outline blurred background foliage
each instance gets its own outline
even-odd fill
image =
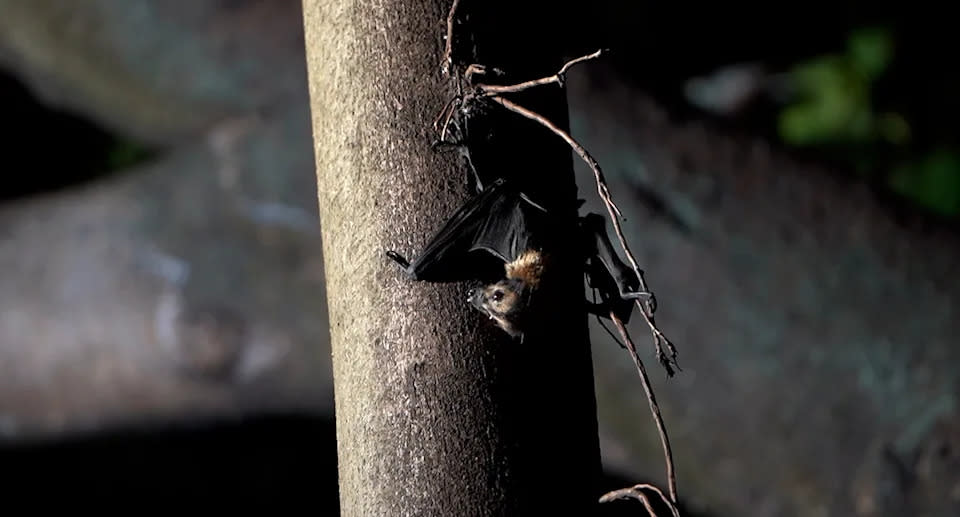
[[[837,173],[854,175],[909,207],[954,224],[960,219],[960,168],[960,140],[955,129],[960,113],[960,72],[952,65],[955,27],[951,27],[952,12],[932,7],[907,6],[897,9],[879,4],[809,2],[785,12],[780,6],[753,4],[698,5],[695,11],[680,5],[605,1],[601,12],[617,11],[618,16],[586,15],[583,25],[602,27],[606,33],[598,35],[599,29],[581,36],[583,51],[593,47],[598,39],[616,50],[617,72],[670,110],[676,120],[697,124],[706,121],[724,131],[762,136],[773,146],[807,162],[824,164]]]
[[[791,98],[778,111],[778,133],[783,142],[791,146],[816,149],[847,162],[857,172],[878,180],[888,188],[931,212],[955,218],[960,214],[960,159],[954,147],[937,147],[928,151],[911,146],[913,122],[910,115],[891,109],[876,100],[875,92],[896,57],[896,41],[890,30],[883,26],[852,29],[844,51],[813,57],[790,68],[786,75]]]
[[[887,68],[892,57],[892,43],[889,33],[881,29],[861,30],[852,33],[845,53],[822,56],[798,64],[789,71],[789,77],[798,99],[788,104],[779,114],[779,132],[783,140],[793,145],[814,145],[834,142],[857,143],[884,140],[896,145],[909,140],[909,125],[899,114],[891,112],[877,113],[872,102],[872,87]]]
[[[80,114],[44,103],[17,78],[6,72],[0,72],[0,104],[3,110],[5,123],[16,130],[7,131],[4,159],[13,164],[30,164],[28,170],[33,172],[27,177],[12,178],[0,187],[0,200],[10,199],[68,188],[73,185],[122,171],[155,156],[158,150],[122,134],[108,130]]]

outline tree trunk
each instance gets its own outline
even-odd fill
[[[597,425],[582,276],[573,263],[561,265],[562,291],[554,302],[555,321],[542,335],[515,342],[465,302],[468,285],[414,283],[384,254],[389,248],[413,257],[469,195],[467,163],[457,154],[431,151],[433,118],[457,90],[440,74],[448,1],[401,0],[377,3],[324,0],[304,0],[304,17],[333,359],[342,513],[348,515],[515,515],[554,510],[589,515],[600,494]],[[535,6],[503,18],[504,6],[486,2],[471,7],[467,24],[457,26],[458,54],[507,71],[502,82],[554,73],[562,63],[552,27],[534,22]],[[472,156],[478,169],[535,178],[546,196],[573,208],[576,192],[570,151],[561,140],[531,122],[498,108],[489,114],[494,125],[490,145]],[[562,128],[567,123],[565,94],[554,86],[516,99],[554,119]],[[575,209],[559,212],[557,221],[573,231]]]

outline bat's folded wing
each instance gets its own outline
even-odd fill
[[[531,211],[542,211],[543,209],[529,201],[509,183],[499,180],[468,201],[455,212],[410,266],[408,272],[417,280],[440,282],[462,281],[477,278],[479,262],[496,257],[501,263],[513,261],[528,246],[533,228],[530,227]],[[478,257],[475,251],[485,251],[492,255]]]

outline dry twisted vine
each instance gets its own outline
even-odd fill
[[[504,98],[494,94],[490,99],[504,107],[537,122],[551,130],[566,141],[591,169],[594,173],[598,193],[608,211],[618,240],[640,283],[640,291],[649,291],[641,269],[628,245],[619,218],[623,216],[612,198],[601,170],[595,159],[577,142],[565,131],[558,127],[545,117]],[[674,368],[681,370],[676,362],[677,352],[673,344],[656,326],[653,314],[655,307],[655,302],[651,301],[644,302],[638,299],[637,304],[654,338],[655,352],[657,359],[671,377],[674,373]]]
[[[446,22],[447,26],[445,46],[441,68],[442,72],[444,76],[448,75],[453,62],[452,57],[452,39],[456,13],[459,6],[460,0],[453,0],[453,3],[449,11]]]
[[[673,504],[677,504],[677,497],[676,480],[671,448],[668,435],[654,393],[644,366],[636,351],[636,347],[632,340],[623,323],[615,313],[611,312],[610,317],[627,346],[628,351],[633,359],[648,399],[651,413],[657,427],[665,457],[667,478],[670,495],[670,500]],[[670,505],[676,517],[678,517],[675,507]]]
[[[668,500],[661,490],[653,485],[645,484],[638,484],[630,487],[609,492],[600,498],[599,503],[605,503],[620,499],[638,499],[644,506],[650,515],[655,517],[656,514],[647,491],[653,492],[670,510],[673,517],[679,517],[679,512],[675,504]]]
[[[543,116],[501,96],[502,93],[512,93],[547,84],[563,84],[564,74],[571,66],[601,56],[601,50],[595,53],[567,62],[556,75],[506,86],[477,85],[481,96],[486,97],[507,109],[539,123],[559,136],[573,149],[590,168],[594,175],[598,193],[610,216],[617,238],[639,281],[641,290],[648,291],[642,272],[626,241],[620,221],[622,214],[613,200],[599,164],[582,145],[568,133]],[[615,314],[611,313],[611,318],[627,346],[636,367],[647,396],[652,416],[656,424],[664,453],[670,498],[664,500],[675,517],[679,516],[676,506],[677,494],[675,471],[668,435],[648,376],[634,344],[622,322]],[[637,304],[654,338],[656,356],[669,375],[673,376],[672,366],[676,366],[676,349],[655,324],[653,317],[655,306],[652,302],[643,303],[638,299]],[[642,502],[651,515],[656,515],[644,493],[635,487],[627,492]],[[600,502],[612,500],[604,496]],[[669,352],[669,356],[664,351],[664,345]],[[655,491],[663,497],[662,491]]]
[[[627,243],[619,219],[622,215],[611,195],[598,162],[568,133],[543,116],[503,97],[501,93],[522,91],[532,87],[563,82],[563,74],[574,64],[598,57],[601,51],[568,62],[556,75],[506,86],[477,85],[479,96],[486,97],[507,109],[539,123],[565,140],[590,168],[594,174],[598,194],[606,207],[614,226],[617,238],[639,280],[641,290],[648,290],[641,270]],[[627,346],[636,366],[647,396],[653,418],[657,426],[665,458],[670,496],[669,500],[664,499],[675,516],[679,515],[675,505],[677,501],[676,480],[671,448],[663,420],[650,382],[634,344],[622,322],[615,314],[611,313],[611,318]],[[638,300],[637,304],[655,339],[656,356],[667,371],[668,375],[673,375],[672,365],[676,366],[676,351],[672,344],[657,327],[653,319],[654,305],[649,302],[645,304]],[[643,492],[633,491],[634,497],[640,500],[653,516],[653,511]],[[663,350],[665,345],[669,351],[669,357]]]
[[[516,113],[539,123],[563,139],[580,157],[588,166],[594,175],[598,193],[608,212],[618,241],[639,282],[641,291],[649,292],[643,273],[625,238],[620,220],[623,216],[618,206],[613,200],[599,164],[582,145],[577,142],[570,134],[557,126],[545,117],[505,98],[502,94],[520,92],[534,87],[552,84],[563,85],[566,72],[574,65],[598,58],[602,55],[602,50],[568,61],[556,74],[512,85],[471,84],[475,91],[450,100],[434,122],[434,126],[440,133],[440,141],[445,141],[448,127],[457,110],[480,99],[488,99]],[[654,339],[655,356],[670,377],[680,369],[677,359],[677,350],[673,344],[656,325],[654,315],[656,308],[655,298],[651,297],[645,300],[637,299],[636,303]],[[485,67],[473,64],[468,66],[464,74],[469,84],[474,76],[485,74]]]
[[[445,141],[448,127],[456,113],[479,99],[488,99],[515,113],[537,122],[560,137],[574,150],[593,172],[599,196],[607,209],[620,245],[638,279],[641,291],[649,292],[643,273],[625,238],[620,220],[622,214],[612,197],[599,164],[582,145],[577,142],[570,134],[545,117],[503,97],[503,94],[516,93],[535,87],[553,84],[564,85],[566,73],[572,66],[601,57],[602,50],[568,61],[553,75],[511,85],[473,84],[473,76],[486,74],[485,66],[470,64],[464,71],[464,81],[475,90],[464,95],[459,95],[448,102],[435,120],[434,127],[440,134],[441,141]],[[636,367],[647,396],[652,416],[656,424],[664,453],[670,498],[666,497],[660,489],[652,485],[640,484],[607,493],[600,498],[600,503],[631,497],[640,501],[652,517],[657,517],[646,491],[655,493],[669,509],[674,517],[680,517],[676,506],[678,499],[673,458],[668,436],[655,396],[643,363],[636,351],[636,347],[623,323],[612,311],[610,316],[624,341]],[[654,338],[655,355],[670,377],[674,375],[674,368],[680,370],[677,360],[677,351],[673,344],[657,327],[653,314],[656,309],[655,297],[644,300],[638,299],[636,303]],[[454,20],[460,0],[454,0],[448,15],[446,40],[442,68],[443,75],[447,75],[453,63],[452,56],[452,43]]]

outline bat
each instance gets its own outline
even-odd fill
[[[654,300],[651,293],[638,290],[639,281],[635,273],[617,255],[610,242],[602,216],[592,213],[579,217],[576,236],[563,235],[556,224],[556,216],[532,199],[514,182],[500,178],[486,187],[477,186],[479,192],[455,211],[414,260],[410,261],[391,249],[387,254],[414,280],[432,282],[453,282],[479,279],[488,283],[483,287],[470,289],[468,303],[491,319],[506,333],[521,340],[530,327],[543,320],[545,307],[539,300],[550,293],[553,254],[559,249],[568,248],[562,240],[577,239],[574,246],[589,285],[600,294],[600,303],[585,302],[590,313],[608,318],[611,311],[627,323],[636,299]]]

